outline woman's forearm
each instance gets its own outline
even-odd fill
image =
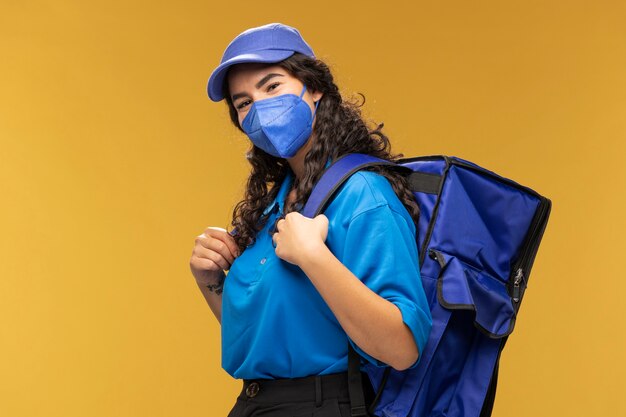
[[[364,284],[332,254],[326,245],[322,245],[299,265],[326,302],[349,337],[364,351],[373,357],[399,370],[409,368],[418,359],[418,350],[411,331],[403,322],[401,312],[394,304],[375,293]]]
[[[218,294],[214,291],[209,290],[206,285],[196,281],[197,284],[211,310],[220,324],[221,324],[221,317],[222,297],[222,293]]]

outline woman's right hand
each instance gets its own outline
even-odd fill
[[[198,283],[204,285],[216,284],[224,271],[229,269],[235,258],[239,256],[239,249],[234,239],[225,229],[214,227],[208,227],[204,232],[195,238],[195,243],[190,262],[190,267],[193,275]]]

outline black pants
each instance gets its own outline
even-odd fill
[[[292,379],[266,379],[244,380],[242,390],[237,399],[235,405],[227,417],[350,417],[350,403],[347,372],[334,374]],[[363,384],[366,406],[370,405],[375,395],[366,373],[362,373]]]

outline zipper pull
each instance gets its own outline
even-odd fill
[[[513,300],[515,303],[519,302],[520,298],[520,284],[524,277],[522,268],[518,268],[514,279],[513,292]]]
[[[433,249],[429,249],[428,251],[429,257],[438,262],[441,268],[443,269],[446,265],[446,261],[443,255],[442,255],[437,251]]]

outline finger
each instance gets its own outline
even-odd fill
[[[213,271],[217,271],[221,269],[221,267],[213,261],[209,259],[203,257],[197,256],[192,257],[192,263],[193,267],[200,270]]]
[[[277,241],[278,237],[278,233],[274,233],[272,236],[272,245],[275,249],[276,248],[278,243]]]
[[[280,219],[276,224],[276,230],[278,230],[280,232],[285,223],[285,219]]]
[[[208,227],[203,234],[204,235],[218,239],[225,243],[233,257],[237,257],[241,254],[235,240],[225,229],[217,227]]]
[[[240,255],[240,251],[238,246],[233,236],[226,232],[225,234],[221,234],[219,238],[223,238],[222,242],[226,245],[231,254],[234,258],[238,257]]]
[[[328,226],[328,219],[324,214],[320,214],[314,218],[320,223],[320,224],[324,226]]]
[[[314,218],[314,221],[316,221],[319,227],[321,236],[323,241],[326,241],[327,236],[328,232],[329,223],[328,219],[325,215],[321,214]]]
[[[203,234],[209,236],[216,237],[218,236],[229,235],[226,229],[219,227],[208,227],[204,230]]]
[[[284,217],[287,218],[302,216],[303,218],[302,214],[296,211],[294,211],[287,213],[288,214]]]
[[[229,249],[227,244],[218,238],[207,237],[203,238],[198,236],[197,240],[197,244],[201,247],[205,248],[218,253],[230,263],[232,264],[235,258]]]
[[[228,270],[231,264],[220,254],[216,252],[209,250],[205,248],[200,248],[199,252],[199,256],[214,262],[216,264],[223,270]]]

